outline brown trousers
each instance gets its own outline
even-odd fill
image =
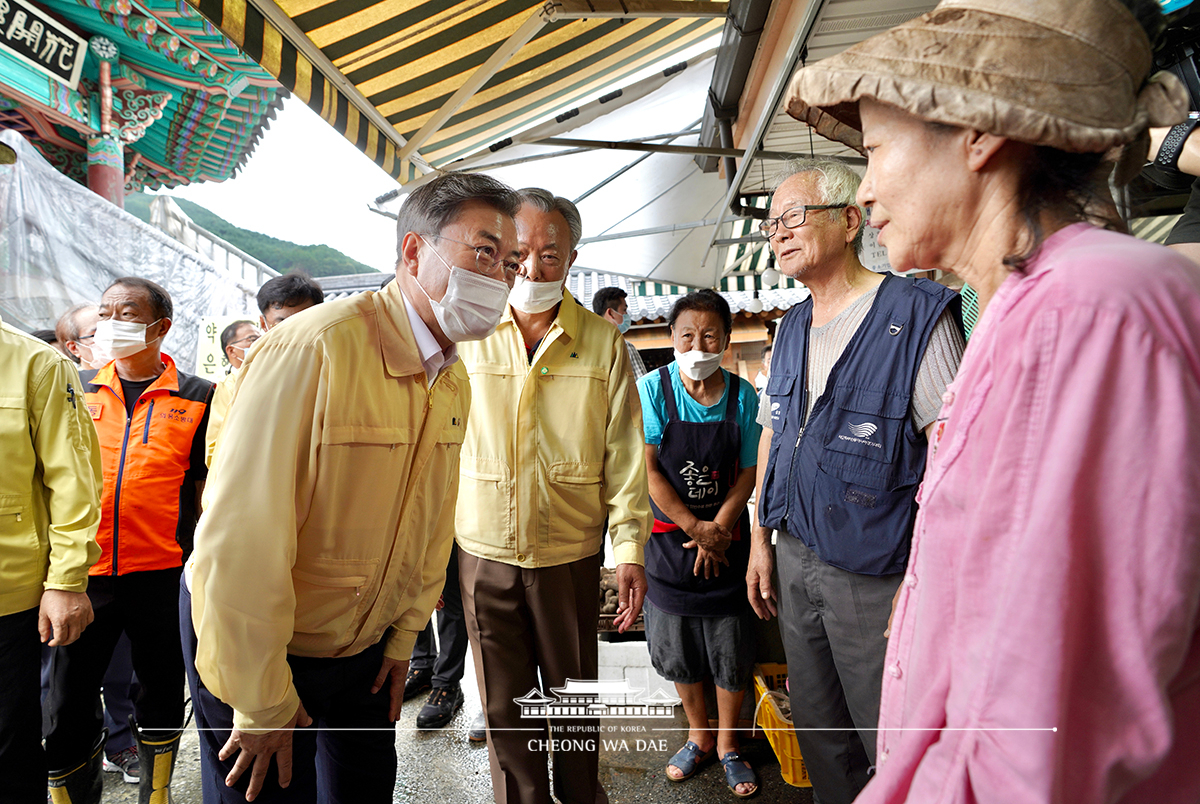
[[[598,779],[599,719],[570,719],[522,718],[521,706],[513,701],[536,689],[554,699],[553,689],[564,687],[566,679],[596,680],[598,669],[597,625],[599,610],[599,555],[558,566],[528,569],[481,558],[460,550],[460,579],[465,618],[488,729],[489,761],[496,804],[547,804],[550,800],[550,783],[547,773],[547,755],[551,740],[559,741],[553,754],[553,792],[562,804],[607,804],[608,798]]]

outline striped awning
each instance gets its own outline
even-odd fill
[[[227,36],[385,170],[403,183],[509,139],[550,115],[568,114],[584,101],[623,84],[640,71],[689,48],[723,30],[728,3],[697,0],[278,0],[188,0]]]

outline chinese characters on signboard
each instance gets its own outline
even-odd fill
[[[73,91],[77,89],[86,51],[86,41],[38,8],[24,0],[0,0],[0,50],[7,52],[26,64],[66,85]]]

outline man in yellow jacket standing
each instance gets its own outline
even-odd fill
[[[39,802],[45,797],[47,768],[41,740],[40,676],[40,641],[57,647],[75,641],[94,617],[87,593],[88,570],[101,554],[95,538],[100,520],[101,466],[96,434],[84,404],[78,372],[67,358],[40,341],[0,322],[0,450],[5,466],[0,476],[0,777],[4,783],[4,801]],[[102,745],[96,744],[87,761],[95,769],[91,777],[98,784]]]
[[[515,192],[485,175],[449,174],[414,190],[399,212],[397,280],[382,290],[323,304],[269,332],[246,358],[212,468],[206,506],[197,535],[190,594],[194,657],[193,700],[201,732],[205,801],[366,802],[391,801],[396,769],[394,721],[399,717],[408,662],[417,633],[425,627],[441,593],[452,543],[461,447],[470,403],[470,386],[456,353],[458,343],[488,336],[498,324],[516,268]],[[189,588],[181,589],[181,610],[189,605]]]
[[[596,680],[599,579],[606,523],[617,565],[620,601],[617,625],[623,631],[638,618],[646,587],[642,552],[651,526],[640,407],[625,345],[617,329],[577,304],[564,285],[583,227],[574,203],[543,190],[521,190],[521,206],[516,219],[522,266],[499,329],[487,339],[464,346],[461,353],[476,395],[489,401],[472,414],[463,448],[461,485],[456,520],[464,608],[487,725],[493,792],[498,804],[550,801],[550,786],[546,770],[549,741],[567,737],[554,752],[553,793],[565,804],[608,801],[598,779],[597,720],[573,720],[570,735],[554,726],[548,739],[544,719],[522,720],[516,699],[543,683],[552,690],[564,687],[567,679]]]

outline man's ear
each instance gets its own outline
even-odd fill
[[[173,323],[170,318],[163,318],[160,322],[159,338],[165,338],[165,337],[171,328]]]
[[[857,205],[852,204],[847,207],[847,243],[853,243],[858,233],[865,224],[863,212]]]
[[[419,265],[419,250],[424,241],[419,235],[411,231],[406,233],[401,242],[400,257],[397,266],[397,272],[406,271],[415,278],[417,274]]]

